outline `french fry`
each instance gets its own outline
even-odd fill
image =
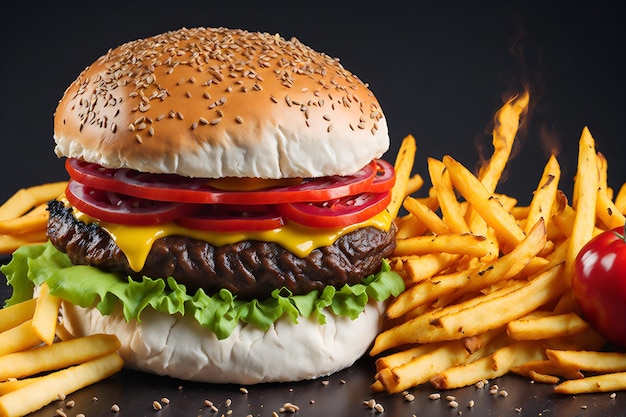
[[[460,193],[472,206],[485,221],[488,225],[494,229],[499,237],[511,247],[515,246],[524,239],[524,233],[512,215],[504,209],[500,202],[489,193],[478,179],[466,168],[447,154],[443,160],[444,165],[446,166],[453,184]]]
[[[0,221],[0,234],[22,235],[45,229],[47,224],[48,219],[47,204],[40,204],[28,213],[22,216],[10,219]]]
[[[48,183],[20,189],[15,193],[4,203],[0,207],[0,220],[5,220],[15,218],[23,215],[35,207],[59,196],[64,192],[67,182],[58,182]]]
[[[596,211],[598,219],[605,225],[607,229],[612,229],[626,224],[626,216],[620,212],[616,205],[611,200],[606,193],[601,190],[598,190],[596,205]]]
[[[115,351],[121,346],[119,340],[115,335],[97,334],[89,336],[80,337],[64,342],[60,342],[50,345],[8,354],[0,357],[0,380],[6,380],[10,378],[19,378],[35,375],[42,372],[59,369],[82,363]]]
[[[575,395],[574,394],[588,393],[611,392],[621,390],[626,390],[626,372],[619,372],[587,377],[580,379],[568,380],[561,383],[554,388],[555,393]]]
[[[507,325],[507,334],[512,338],[516,340],[539,340],[567,336],[574,334],[580,333],[589,328],[589,324],[585,321],[576,313],[571,312],[564,314],[532,319],[520,319],[511,321]]]
[[[596,215],[596,207],[598,184],[598,174],[596,160],[595,142],[588,128],[584,127],[579,142],[579,147],[577,171],[574,183],[573,200],[573,207],[576,213],[574,218],[573,227],[566,258],[566,269],[568,272],[572,270],[576,256],[582,247],[593,237]]]
[[[43,376],[38,376],[40,377],[35,377],[22,379],[16,380],[18,379],[0,382],[0,396],[16,390],[21,388],[42,377]]]
[[[32,319],[34,312],[36,303],[36,299],[33,298],[13,305],[11,306],[0,309],[0,333],[1,333],[23,323],[28,320]]]
[[[547,349],[546,353],[550,361],[564,368],[575,368],[580,370],[607,373],[622,372],[626,372],[626,353],[620,352],[576,351],[571,351]]]
[[[447,234],[451,232],[448,227],[442,219],[433,211],[427,206],[416,199],[409,196],[404,201],[403,205],[406,210],[414,215],[416,219],[422,222],[429,230],[435,234]]]
[[[416,192],[420,190],[424,183],[424,180],[421,175],[417,174],[415,174],[409,178],[406,185],[405,192],[405,196],[407,196]]]
[[[533,225],[542,217],[547,225],[551,218],[550,213],[556,198],[561,170],[556,158],[553,154],[546,164],[541,178],[532,198],[526,218],[526,222],[525,233],[529,233]]]
[[[433,158],[427,158],[429,172],[442,214],[449,229],[452,233],[460,235],[466,234],[470,234],[470,230],[463,217],[463,212],[453,189],[449,174],[442,162]]]
[[[118,353],[114,352],[82,364],[70,367],[47,375],[21,388],[6,394],[0,397],[0,415],[7,417],[20,417],[35,411],[56,400],[60,394],[67,395],[119,372],[123,366],[123,362]]]
[[[46,232],[44,228],[43,230],[21,235],[12,235],[0,234],[0,253],[4,253],[6,254],[14,252],[17,249],[22,246],[35,243],[43,243],[47,241]]]
[[[416,149],[416,143],[414,138],[412,135],[408,135],[402,141],[394,166],[396,179],[391,191],[391,200],[387,207],[387,209],[393,218],[396,218],[406,193],[407,186],[411,173],[413,167]]]
[[[490,254],[491,246],[488,240],[483,236],[477,236],[470,234],[449,234],[433,236],[431,235],[419,236],[397,240],[395,249],[392,256],[417,255],[422,255],[437,252],[468,255],[474,257],[482,257]]]
[[[480,359],[470,363],[452,367],[434,376],[429,382],[438,389],[452,389],[472,385],[482,380],[494,379],[507,373],[512,369],[526,362],[545,358],[544,348],[540,345],[536,343],[525,341],[519,341],[510,344],[499,349],[489,356]]]
[[[585,376],[576,368],[572,368],[564,366],[561,366],[548,359],[533,361],[526,362],[511,369],[511,372],[521,375],[533,378],[533,372],[535,372],[537,376],[545,376],[547,375],[561,377],[568,379],[579,379]],[[545,382],[548,383],[555,383],[553,382]]]
[[[11,353],[29,349],[41,343],[41,341],[32,329],[32,318],[20,324],[1,333],[0,334],[0,358]]]
[[[40,339],[42,341],[48,345],[52,344],[54,340],[56,328],[58,321],[58,314],[61,303],[61,299],[49,293],[49,286],[44,282],[40,287],[40,293],[37,299],[36,305],[32,321],[32,327],[34,332]]]
[[[430,253],[422,256],[412,256],[407,258],[402,261],[403,265],[403,270],[406,274],[406,283],[410,286],[431,278],[432,276],[445,270],[459,260],[462,255],[442,253]]]

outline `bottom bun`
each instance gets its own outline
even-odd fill
[[[128,368],[185,380],[218,383],[253,384],[267,382],[283,382],[313,379],[331,374],[350,366],[366,352],[380,330],[384,303],[369,302],[361,315],[354,320],[325,311],[326,324],[320,325],[315,318],[305,319],[301,317],[296,325],[287,317],[280,318],[266,332],[252,325],[240,324],[227,339],[220,340],[211,332],[201,326],[192,318],[158,312],[148,307],[142,312],[141,321],[126,321],[120,311],[104,316],[95,308],[83,308],[64,302],[62,308],[63,322],[69,332],[75,336],[103,333],[115,334],[121,341],[120,354]]]

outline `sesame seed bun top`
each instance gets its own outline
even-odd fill
[[[68,88],[60,101],[55,114],[54,127],[57,155],[82,159],[112,168],[126,167],[145,172],[170,173],[193,177],[251,177],[268,178],[310,177],[353,174],[373,159],[381,157],[389,145],[387,124],[378,102],[365,84],[340,64],[338,60],[312,50],[295,39],[286,40],[277,35],[219,28],[182,29],[127,43],[109,51],[84,70]]]

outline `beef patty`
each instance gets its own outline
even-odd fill
[[[201,288],[210,296],[224,287],[241,299],[267,298],[275,288],[285,287],[295,294],[304,294],[314,290],[321,290],[328,285],[339,287],[345,284],[357,284],[370,274],[378,272],[383,258],[389,256],[395,247],[395,224],[387,232],[371,227],[358,229],[339,238],[334,244],[314,249],[308,256],[301,258],[276,243],[247,240],[219,247],[214,246],[204,241],[181,236],[166,236],[155,241],[150,251],[143,268],[137,272],[132,270],[125,255],[107,232],[95,223],[87,224],[72,216],[72,210],[59,201],[51,201],[48,205],[50,216],[47,232],[49,239],[57,249],[67,254],[74,264],[91,265],[104,270],[130,276],[135,280],[144,276],[155,278],[173,277],[179,284],[184,284],[190,294]]]

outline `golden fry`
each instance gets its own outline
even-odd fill
[[[574,183],[573,206],[575,213],[572,232],[570,239],[566,260],[566,271],[570,272],[572,270],[576,256],[580,250],[593,236],[596,214],[596,205],[598,185],[598,174],[596,160],[595,142],[587,127],[585,127],[580,138],[577,171]]]
[[[511,372],[536,379],[532,376],[532,372],[538,373],[536,375],[542,375],[559,376],[568,379],[577,379],[585,377],[579,370],[575,368],[565,367],[547,359],[542,360],[530,361],[522,364],[511,369]]]
[[[40,293],[37,299],[36,306],[32,321],[32,326],[33,330],[41,340],[48,345],[52,344],[54,340],[56,328],[58,321],[58,314],[61,303],[61,299],[49,293],[49,288],[45,282],[40,287]]]
[[[68,341],[55,343],[51,345],[46,345],[32,349],[16,352],[0,357],[0,380],[6,380],[10,378],[19,378],[35,375],[42,372],[59,369],[85,362],[115,351],[121,346],[119,340],[115,335],[97,334],[89,336],[75,338]]]
[[[524,233],[512,215],[506,211],[499,201],[491,195],[474,175],[466,168],[449,156],[444,156],[443,162],[447,168],[452,182],[454,186],[460,193],[472,206],[485,221],[488,225],[494,229],[499,237],[510,246],[513,247],[520,243],[524,238]]]
[[[410,196],[405,199],[403,204],[404,208],[418,220],[422,222],[429,230],[435,234],[449,234],[450,230],[443,220],[433,211],[427,206],[416,199]]]
[[[429,172],[442,214],[449,229],[452,233],[461,235],[470,233],[470,230],[463,217],[463,212],[453,189],[449,174],[442,162],[433,158],[427,158]]]
[[[414,137],[411,135],[407,135],[403,140],[394,164],[395,174],[395,183],[391,191],[391,200],[387,208],[393,219],[396,218],[406,193],[407,186],[413,167],[416,150],[416,143]]]
[[[555,393],[575,395],[574,394],[588,393],[611,392],[621,390],[626,390],[626,372],[618,372],[582,378],[583,379],[568,380],[561,383],[554,388]]]
[[[0,415],[7,417],[20,417],[35,411],[56,400],[60,394],[67,395],[96,382],[104,379],[120,371],[123,366],[123,361],[116,351],[85,363],[46,375],[21,388],[6,394],[0,397]]]
[[[477,236],[469,234],[457,235],[458,234],[434,235],[418,236],[397,240],[395,249],[392,256],[423,255],[435,252],[439,252],[453,254],[462,254],[474,257],[482,257],[491,253],[491,246],[488,240],[483,236]]]
[[[45,230],[47,225],[49,214],[47,211],[47,204],[41,204],[25,215],[15,218],[0,221],[0,234],[22,235],[38,231]]]
[[[32,319],[35,309],[36,299],[30,299],[14,305],[0,309],[0,333],[1,333],[23,323],[28,320]]]
[[[406,275],[406,279],[408,287],[428,279],[453,265],[463,255],[442,253],[431,253],[420,256],[411,256],[403,260],[403,270]]]
[[[571,351],[547,349],[546,353],[550,361],[555,363],[562,367],[575,368],[580,370],[606,373],[621,372],[626,372],[626,353],[620,352],[609,352],[587,351],[581,350]]]
[[[64,192],[67,182],[59,182],[49,183],[21,189],[12,195],[5,203],[0,206],[0,220],[5,220],[15,218],[23,215],[35,207],[52,199],[56,198]]]
[[[580,333],[589,328],[589,324],[581,318],[578,314],[572,312],[564,314],[530,319],[523,318],[511,321],[507,325],[507,334],[515,340],[539,340],[567,336]]]
[[[550,220],[550,213],[556,198],[561,170],[556,158],[553,154],[546,164],[538,186],[535,191],[529,207],[529,211],[526,220],[526,226],[524,230],[528,234],[533,225],[542,217],[547,225]]]
[[[599,189],[596,202],[596,211],[598,219],[605,225],[607,229],[611,229],[626,225],[626,217],[621,213],[617,207],[611,200],[606,193]]]
[[[32,318],[20,324],[1,333],[0,334],[0,359],[6,355],[31,348],[41,343],[41,341],[32,329]],[[1,377],[0,380],[4,380]]]
[[[20,247],[25,245],[39,243],[43,243],[47,241],[47,237],[45,227],[43,230],[34,232],[27,234],[15,236],[11,235],[0,234],[0,253],[8,254],[13,252]]]

